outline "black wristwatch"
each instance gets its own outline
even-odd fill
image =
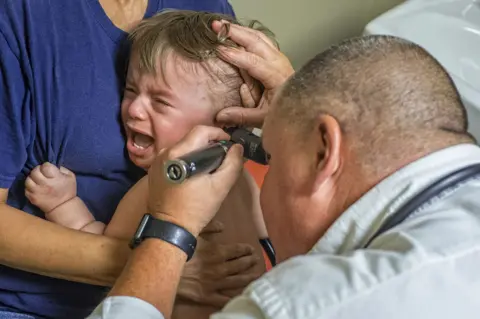
[[[196,238],[184,228],[172,223],[155,218],[149,214],[145,214],[141,221],[135,234],[130,243],[132,249],[138,246],[144,240],[148,238],[156,238],[169,243],[183,250],[187,255],[187,262],[191,259],[195,250],[197,242]]]

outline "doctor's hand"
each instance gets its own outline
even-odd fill
[[[149,189],[148,210],[154,217],[171,222],[186,229],[197,237],[202,230],[212,219],[218,211],[222,203],[240,175],[243,165],[243,148],[239,145],[235,145],[229,150],[221,166],[212,174],[200,174],[192,177],[179,184],[170,183],[166,178],[164,171],[164,163],[169,160],[174,159],[208,145],[212,142],[223,140],[229,140],[230,136],[221,129],[213,127],[197,126],[183,140],[171,148],[162,150],[148,171]]]
[[[217,115],[217,122],[225,125],[254,127],[261,128],[265,117],[271,104],[276,91],[294,72],[294,70],[289,60],[272,42],[268,37],[259,31],[236,25],[230,23],[228,37],[242,48],[234,48],[223,46],[218,48],[221,58],[227,62],[237,67],[242,71],[261,82],[263,86],[263,94],[249,79],[244,76],[245,83],[241,89],[241,96],[245,107],[232,107],[221,110]],[[215,21],[212,26],[217,33],[224,32],[223,22]]]

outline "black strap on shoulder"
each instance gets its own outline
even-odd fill
[[[444,192],[473,177],[480,174],[480,164],[474,164],[460,169],[441,178],[424,189],[405,204],[396,212],[386,220],[364,247],[368,247],[374,239],[401,223],[425,203],[440,195]]]
[[[269,238],[261,238],[263,239],[259,239],[259,241],[265,252],[272,266],[275,266],[276,264],[276,260],[275,251],[273,246]]]

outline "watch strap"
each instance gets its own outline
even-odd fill
[[[173,245],[184,251],[187,255],[187,262],[191,259],[195,251],[197,240],[191,233],[182,227],[173,223],[159,219],[157,219],[150,215],[146,214],[139,227],[143,227],[136,238],[134,238],[131,244],[132,248],[136,247],[144,240],[148,238],[157,238]]]

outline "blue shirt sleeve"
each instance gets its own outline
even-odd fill
[[[21,171],[26,161],[27,155],[26,147],[28,143],[25,138],[25,133],[29,127],[30,101],[31,96],[26,85],[19,60],[12,51],[3,34],[0,31],[0,164],[0,188],[9,188],[17,176]]]
[[[226,14],[228,14],[234,17],[236,17],[235,13],[231,4],[227,1],[226,2],[225,9],[223,13]]]

